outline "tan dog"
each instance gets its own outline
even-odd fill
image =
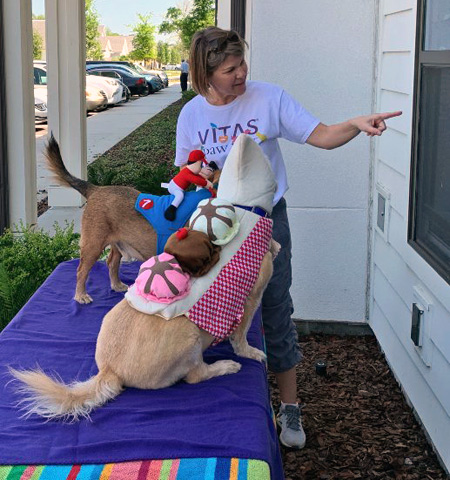
[[[95,358],[100,373],[84,382],[79,382],[68,386],[47,376],[41,370],[27,371],[10,370],[12,374],[25,384],[20,390],[25,394],[26,415],[37,414],[49,419],[59,418],[76,420],[82,417],[87,417],[92,410],[117,396],[126,386],[144,389],[155,389],[167,387],[183,379],[189,383],[197,383],[214,377],[238,372],[242,366],[233,360],[221,360],[209,365],[204,362],[202,352],[215,340],[210,334],[200,329],[185,316],[180,316],[170,320],[166,320],[160,317],[139,312],[131,307],[126,300],[122,300],[105,316],[98,337]],[[266,358],[264,353],[248,344],[246,336],[255,311],[260,302],[264,290],[272,274],[273,266],[273,259],[279,251],[279,244],[272,240],[269,250],[263,258],[258,278],[245,304],[242,321],[230,338],[235,353],[243,357],[262,361]],[[204,265],[215,263],[214,252],[202,248]],[[168,243],[177,251],[176,241],[172,237]]]
[[[73,176],[66,169],[61,156],[59,146],[52,135],[46,149],[46,155],[49,169],[54,173],[61,184],[74,188],[87,199],[81,222],[80,261],[77,273],[76,289],[74,299],[80,303],[89,303],[93,300],[86,291],[86,283],[89,272],[104,250],[109,244],[111,248],[107,261],[112,289],[116,291],[127,291],[127,285],[123,284],[119,278],[119,267],[122,256],[129,257],[144,261],[156,254],[157,236],[155,231],[150,224],[135,208],[135,203],[140,192],[133,188],[122,186],[97,186]],[[213,183],[217,181],[220,173],[216,172]]]

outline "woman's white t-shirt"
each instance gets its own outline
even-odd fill
[[[301,144],[305,143],[309,136],[319,123],[318,120],[280,87],[269,83],[248,81],[245,93],[226,105],[216,106],[209,104],[205,98],[199,95],[194,98],[185,105],[179,115],[177,128],[175,165],[181,166],[186,163],[190,152],[195,149],[203,150],[208,161],[214,161],[221,169],[233,143],[239,134],[247,132],[260,146],[270,162],[278,184],[277,191],[274,198],[275,205],[288,189],[286,170],[277,138],[282,138]]]

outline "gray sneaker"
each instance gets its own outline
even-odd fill
[[[281,406],[277,416],[277,423],[281,428],[281,432],[279,438],[281,443],[285,446],[290,448],[301,449],[305,446],[306,440],[306,436],[302,426],[301,415],[301,406],[286,405],[285,407]]]

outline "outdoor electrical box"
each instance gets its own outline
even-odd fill
[[[422,318],[425,311],[416,303],[413,304],[412,313],[411,338],[415,346],[422,346],[421,336]]]
[[[386,200],[384,196],[380,193],[378,191],[378,200],[377,221],[377,225],[379,229],[383,232],[385,231],[385,227],[386,205]]]

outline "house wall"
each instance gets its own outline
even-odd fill
[[[290,189],[286,195],[293,238],[293,286],[291,290],[295,308],[294,318],[325,320],[366,321],[366,294],[368,243],[368,213],[371,140],[361,136],[338,150],[326,151],[280,141],[288,172]],[[375,0],[320,0],[284,0],[281,8],[276,8],[270,0],[247,0],[247,40],[250,45],[249,66],[251,79],[272,82],[281,86],[326,124],[336,123],[371,111],[373,103]],[[218,26],[228,27],[226,14],[228,2],[219,2]]]
[[[408,212],[414,77],[416,22],[416,0],[381,0],[380,5],[379,69],[377,85],[377,104],[380,111],[402,110],[404,115],[389,122],[390,129],[377,142],[373,192],[380,192],[388,199],[385,232],[374,226],[373,238],[372,293],[370,323],[394,373],[421,420],[446,467],[450,469],[450,340],[450,287],[407,243]],[[412,305],[416,301],[425,308],[422,347],[415,347],[410,338]],[[373,208],[376,213],[377,201]]]

